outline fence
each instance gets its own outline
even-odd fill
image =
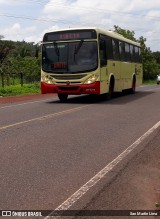
[[[24,78],[23,73],[5,73],[1,72],[0,75],[0,87],[5,88],[3,87],[12,85],[21,84],[22,87],[24,83]]]
[[[35,73],[33,74],[26,74],[22,72],[18,73],[19,72],[12,73],[4,72],[0,71],[0,88],[4,88],[5,86],[16,85],[21,84],[19,85],[23,86],[23,84],[32,84],[38,82],[40,82],[40,75],[39,71],[36,75]]]

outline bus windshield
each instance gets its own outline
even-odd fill
[[[56,42],[45,44],[43,44],[42,51],[42,69],[46,72],[61,73],[77,73],[81,72],[92,71],[96,69],[98,65],[98,55],[97,42],[95,41],[88,41],[80,40],[82,41],[72,42]]]

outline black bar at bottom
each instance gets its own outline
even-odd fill
[[[31,217],[43,216],[41,217],[50,216],[98,216],[96,217],[101,216],[160,216],[160,210],[1,210],[0,212],[0,216],[24,217],[29,216],[27,217]]]

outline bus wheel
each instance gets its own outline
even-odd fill
[[[113,97],[114,87],[114,78],[112,77],[110,82],[108,94],[107,92],[107,100],[109,100]]]
[[[132,88],[130,89],[130,93],[133,94],[135,93],[136,87],[136,78],[134,76],[132,84]]]
[[[67,102],[68,94],[58,94],[58,95],[60,102],[64,103]]]

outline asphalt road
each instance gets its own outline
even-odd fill
[[[112,100],[108,101],[102,98],[92,98],[88,96],[70,97],[68,103],[64,104],[60,103],[55,95],[53,98],[39,100],[27,101],[19,103],[5,104],[0,105],[0,153],[1,157],[0,162],[0,209],[11,210],[31,210],[53,210],[60,206],[84,185],[92,179],[99,172],[116,158],[145,133],[155,125],[160,119],[160,103],[159,99],[160,93],[160,86],[155,85],[151,86],[145,86],[138,88],[136,94],[132,95],[125,95],[117,94]],[[84,208],[96,195],[100,191],[104,188],[107,182],[111,182],[113,177],[114,167],[111,171],[106,172],[105,176],[87,189],[83,194],[79,194],[79,198],[74,198],[70,204],[68,203],[66,208],[77,209]],[[139,153],[148,137],[145,137],[125,159],[129,160],[135,153]],[[117,171],[123,171],[123,161],[116,165]],[[155,131],[148,136],[155,135]]]

